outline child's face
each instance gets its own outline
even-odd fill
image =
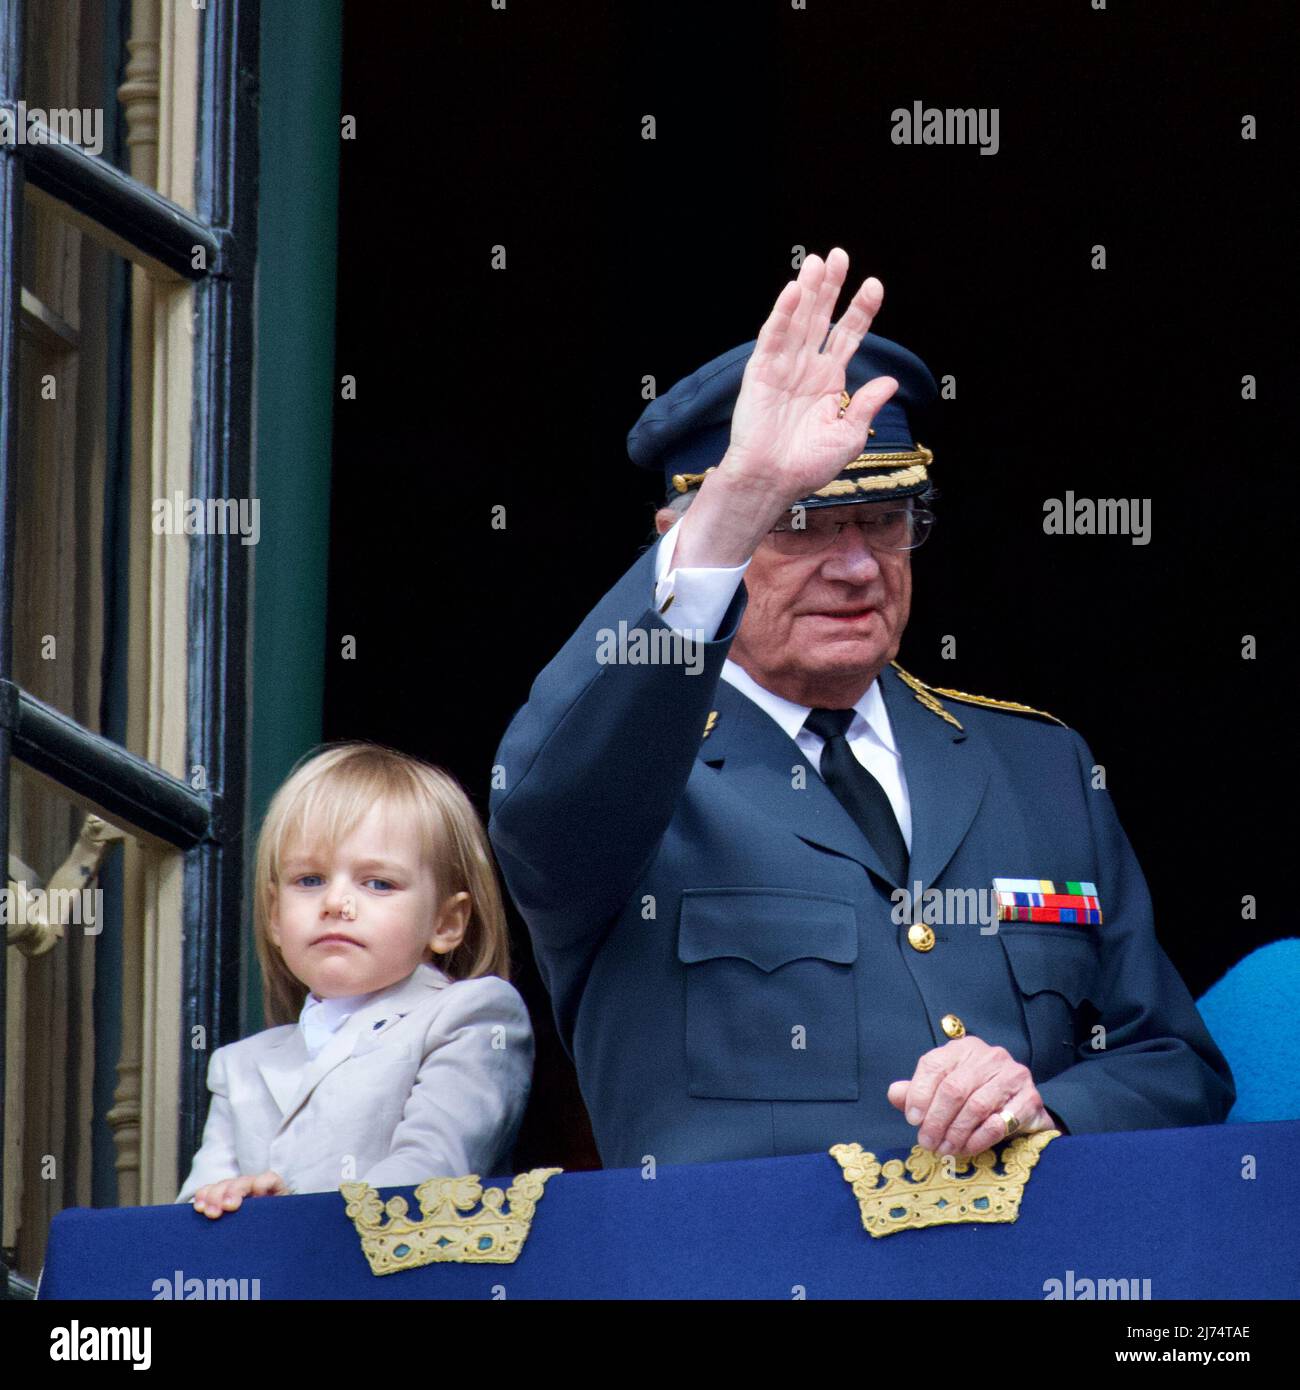
[[[371,993],[403,980],[435,951],[448,952],[463,938],[469,911],[469,894],[459,893],[440,905],[432,871],[425,865],[414,829],[401,817],[388,815],[380,804],[373,806],[351,835],[328,854],[300,842],[286,845],[269,926],[270,939],[280,948],[289,970],[321,999]]]

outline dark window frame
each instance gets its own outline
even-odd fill
[[[250,497],[256,233],[258,0],[227,0],[202,11],[195,215],[173,204],[130,176],[70,145],[0,145],[0,843],[8,844],[11,755],[103,809],[107,814],[184,852],[180,1073],[178,1185],[200,1141],[210,1049],[238,1036],[247,732],[246,702],[248,550],[231,537],[192,548],[188,600],[187,766],[205,768],[207,789],[198,791],[39,701],[12,681],[12,620],[17,446],[22,212],[26,184],[59,202],[75,222],[96,224],[100,236],[153,274],[194,283],[196,318],[192,421],[191,496]],[[13,109],[21,96],[23,0],[0,0],[0,105]],[[3,1151],[6,951],[0,949],[0,1155]],[[194,1050],[188,1041],[201,1026],[208,1049]],[[205,266],[193,266],[196,246],[203,246]]]

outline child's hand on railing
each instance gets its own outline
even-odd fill
[[[198,1189],[192,1199],[195,1210],[211,1219],[219,1218],[224,1212],[237,1210],[246,1196],[287,1195],[291,1190],[283,1178],[272,1169],[255,1176],[241,1176],[212,1183]]]

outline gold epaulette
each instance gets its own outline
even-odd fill
[[[891,663],[905,683],[917,693],[919,699],[923,691],[931,697],[942,696],[990,708],[1040,717],[1067,728],[1065,722],[1047,712],[1016,702],[1000,700],[948,688],[932,687],[906,672],[896,662]],[[951,722],[955,722],[941,706],[934,711],[942,714]]]

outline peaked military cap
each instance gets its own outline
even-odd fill
[[[893,341],[868,333],[846,367],[846,389],[839,402],[846,407],[852,393],[868,380],[887,374],[899,382],[898,390],[876,415],[862,453],[848,462],[835,479],[801,502],[806,507],[903,498],[923,492],[928,486],[932,452],[914,438],[912,423],[939,399],[935,379],[918,356]],[[731,417],[746,365],[757,343],[755,339],[714,358],[649,403],[628,435],[628,456],[640,467],[663,471],[669,498],[698,489],[708,472],[719,464],[729,444]]]

